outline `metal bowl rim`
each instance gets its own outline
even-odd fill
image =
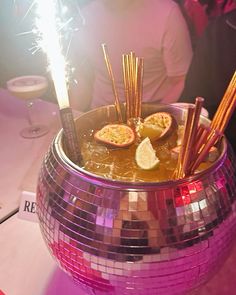
[[[147,186],[151,190],[164,187],[172,187],[196,181],[205,176],[210,174],[211,172],[219,169],[225,160],[227,152],[227,142],[224,136],[222,141],[223,147],[222,152],[219,158],[208,168],[191,176],[181,179],[175,180],[171,180],[160,182],[131,182],[127,181],[115,180],[107,178],[102,177],[93,173],[87,171],[76,164],[69,159],[66,155],[62,147],[62,138],[63,130],[61,129],[58,133],[54,139],[52,143],[52,148],[55,148],[54,156],[56,156],[58,161],[71,173],[78,176],[82,179],[87,182],[92,182],[100,186],[115,189],[127,189],[132,190],[143,189],[147,190]],[[86,113],[87,114],[96,110],[92,110]],[[105,106],[100,108],[106,108],[110,106]],[[82,113],[78,118],[84,115],[86,115]],[[205,117],[204,120],[211,121]],[[174,106],[178,109],[179,107]]]

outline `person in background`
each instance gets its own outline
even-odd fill
[[[185,1],[183,0],[174,0],[179,6],[180,9],[187,24],[189,31],[192,44],[192,48],[194,49],[195,39],[196,38],[195,35],[196,35],[194,23],[185,7]]]
[[[206,11],[204,7],[200,2],[201,1],[191,0],[185,0],[183,4],[184,10],[185,10],[191,24],[192,24],[193,28],[193,33],[195,36],[195,38],[197,38],[201,36],[205,29],[208,23],[208,16]]]
[[[126,54],[132,51],[138,56],[144,58],[144,76],[143,101],[169,103],[177,101],[183,88],[186,74],[190,64],[192,56],[191,42],[187,26],[184,18],[177,4],[170,0],[116,0],[112,1],[108,0],[98,0],[90,2],[82,11],[83,19],[83,25],[79,26],[71,46],[71,56],[72,64],[76,67],[75,77],[78,82],[77,84],[72,83],[69,88],[70,99],[72,107],[83,111],[100,106],[114,103],[114,97],[111,84],[104,59],[101,44],[105,43],[107,46],[118,92],[121,101],[124,102],[124,90],[122,68],[122,54]]]
[[[194,34],[197,36],[194,38],[199,38],[203,33],[209,21],[219,16],[232,10],[236,7],[234,0],[183,0],[182,4],[189,20],[192,25],[194,29]]]
[[[235,9],[236,7],[236,1],[232,0],[224,0],[222,3],[222,9],[223,13],[227,13]]]
[[[208,111],[210,115],[210,118],[212,118],[225,92],[236,69],[236,9],[234,9],[223,15],[218,17],[209,24],[199,41],[193,56],[192,62],[189,69],[186,80],[185,87],[181,95],[180,101],[193,103],[198,95],[205,98],[204,106]],[[236,115],[234,114],[230,122],[226,131],[226,135],[231,143],[236,152],[236,135],[235,131]]]

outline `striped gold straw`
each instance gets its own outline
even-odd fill
[[[190,123],[190,131],[188,139],[187,146],[184,157],[183,162],[183,170],[185,175],[189,175],[188,174],[190,170],[191,163],[193,159],[194,155],[193,153],[195,144],[195,140],[197,135],[197,130],[198,128],[201,111],[204,100],[202,97],[197,97],[195,101],[195,106],[194,113],[192,119]]]
[[[115,107],[116,109],[119,122],[123,122],[121,108],[118,93],[116,88],[115,81],[111,65],[109,58],[108,52],[106,44],[102,44],[102,46],[104,57],[106,64],[109,76],[112,84],[112,88],[115,99]]]
[[[186,163],[186,151],[188,151],[188,145],[191,132],[192,124],[195,108],[195,106],[189,106],[189,107],[187,110],[187,118],[186,116],[184,131],[183,138],[178,159],[177,166],[174,172],[173,177],[173,178],[178,179],[182,178],[186,175],[185,174],[183,167],[184,163]]]
[[[140,58],[136,57],[134,52],[130,52],[129,54],[123,54],[122,58],[123,70],[123,74],[125,90],[126,104],[126,117],[127,121],[132,118],[139,118],[141,115],[141,105],[142,95],[143,73],[143,65],[144,63],[142,58]]]
[[[128,76],[128,71],[127,66],[128,62],[127,59],[127,55],[123,54],[122,56],[123,72],[124,87],[125,91],[126,107],[126,120],[128,120],[130,116],[130,108],[129,93]]]
[[[233,107],[231,104],[232,101],[235,96],[236,82],[236,70],[227,88],[220,104],[215,114],[211,124],[211,127],[217,129],[222,129],[220,125],[225,121],[225,114],[227,111],[228,110]]]
[[[139,58],[138,69],[138,79],[137,83],[138,87],[138,92],[137,97],[138,95],[137,102],[137,113],[136,115],[139,119],[141,116],[141,104],[143,92],[143,80],[144,64],[144,60],[143,58]]]

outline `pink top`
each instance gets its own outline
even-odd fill
[[[77,51],[86,56],[95,67],[95,74],[94,95],[92,103],[92,107],[96,107],[114,102],[114,97],[103,55],[101,44],[106,43],[109,53],[111,63],[119,95],[121,101],[124,101],[124,90],[122,68],[122,55],[134,51],[137,56],[144,58],[144,80],[143,101],[159,101],[163,99],[171,86],[168,84],[167,77],[181,76],[186,74],[190,64],[192,55],[191,43],[186,23],[177,4],[170,0],[138,0],[124,11],[120,12],[111,11],[102,1],[97,0],[91,2],[82,12],[85,21],[85,25],[78,33],[76,39],[78,47]],[[79,75],[80,68],[79,64],[77,70]]]
[[[233,0],[228,0],[224,8],[224,13],[227,13],[235,9],[236,9],[236,2]]]
[[[193,24],[197,36],[201,36],[204,31],[204,30],[208,23],[208,16],[205,11],[205,6],[200,4],[198,0],[185,0],[184,3],[184,7],[186,11],[186,12]],[[223,0],[215,0],[216,4],[214,8],[210,13],[210,17],[216,17],[224,13],[227,13],[236,8],[236,2],[233,0],[229,0],[227,1],[223,11],[222,12],[222,8]]]
[[[208,23],[208,17],[203,6],[197,1],[199,0],[185,0],[184,5],[186,12],[190,19],[194,27],[197,36],[201,36],[205,29]]]

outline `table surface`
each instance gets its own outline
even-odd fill
[[[52,103],[37,99],[31,108],[33,121],[36,123],[41,123],[47,125],[49,129],[48,133],[40,138],[28,139],[21,137],[20,132],[23,128],[28,126],[27,117],[27,111],[26,102],[13,96],[6,89],[0,89],[0,144],[1,148],[0,159],[1,164],[0,171],[0,222],[2,221],[18,209],[22,190],[34,191],[36,185],[38,172],[44,155],[52,139],[60,127],[60,123],[58,113],[58,107]]]
[[[0,243],[1,247],[0,256],[0,291],[4,292],[7,295],[78,295],[86,295],[86,293],[70,279],[71,278],[59,268],[50,254],[42,238],[38,223],[24,220],[18,218],[17,214],[0,224]]]

